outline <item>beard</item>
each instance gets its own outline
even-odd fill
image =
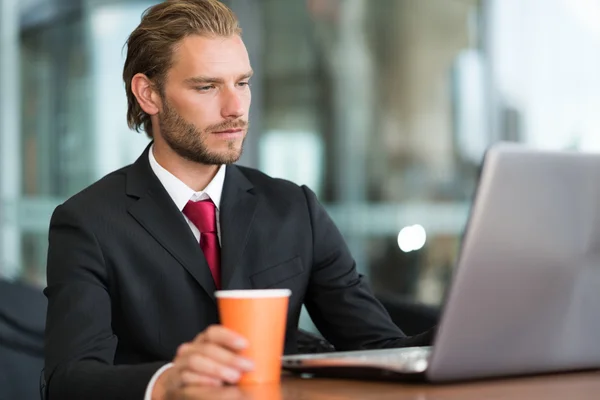
[[[165,141],[178,155],[187,160],[207,165],[213,165],[230,164],[238,161],[242,154],[244,138],[238,148],[237,141],[235,139],[227,141],[227,151],[211,151],[206,142],[211,132],[216,132],[231,129],[245,129],[247,132],[248,122],[243,120],[230,120],[201,129],[197,128],[194,124],[187,122],[164,98],[163,103],[163,111],[159,121],[160,132]]]

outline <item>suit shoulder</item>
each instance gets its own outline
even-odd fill
[[[117,198],[121,198],[125,192],[126,176],[129,166],[121,168],[110,173],[72,196],[62,204],[63,208],[73,211],[81,210],[85,210],[89,211],[93,208],[100,204],[105,204],[110,203]]]
[[[298,215],[304,215],[308,216],[310,205],[310,190],[291,181],[279,178],[272,177],[258,170],[252,168],[236,166],[243,176],[251,183],[256,194],[261,197],[264,204],[273,212],[283,216],[288,215],[293,210]]]
[[[245,177],[259,190],[266,193],[279,193],[282,195],[289,195],[296,196],[301,195],[304,199],[304,192],[301,186],[288,180],[272,177],[256,169],[247,167],[236,166]]]

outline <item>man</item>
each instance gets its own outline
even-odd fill
[[[134,164],[115,171],[56,208],[50,224],[46,296],[48,300],[45,375],[48,399],[175,399],[180,390],[193,385],[218,385],[237,382],[242,372],[252,369],[252,362],[237,355],[246,340],[220,326],[214,294],[215,289],[291,288],[285,352],[296,352],[297,326],[302,303],[326,338],[339,350],[391,347],[424,344],[428,338],[406,338],[366,287],[338,230],[310,190],[250,169],[232,165],[240,156],[248,125],[252,70],[234,13],[216,0],[170,0],[150,8],[130,37],[123,75],[128,99],[128,122],[131,128],[142,129],[154,140]]]

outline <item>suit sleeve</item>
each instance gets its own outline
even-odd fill
[[[152,363],[136,365],[113,365],[118,339],[111,330],[111,299],[108,287],[109,278],[100,246],[95,236],[64,204],[58,207],[53,214],[50,225],[47,267],[47,286],[45,293],[48,299],[48,305],[45,338],[45,365],[46,395],[48,400],[95,399],[143,399],[146,387],[152,376],[164,363]]]
[[[326,339],[332,343],[337,350],[354,350],[380,348],[429,345],[433,331],[409,338],[394,324],[384,307],[373,295],[362,275],[357,273],[355,262],[341,234],[312,191],[303,185],[308,206],[313,232],[313,261],[310,282],[305,301],[305,305],[314,323]]]

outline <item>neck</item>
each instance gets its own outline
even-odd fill
[[[217,173],[220,167],[219,165],[211,165],[203,164],[185,159],[180,156],[175,152],[163,141],[159,140],[155,140],[152,150],[156,161],[164,168],[184,183],[194,191],[201,191],[205,189]]]

